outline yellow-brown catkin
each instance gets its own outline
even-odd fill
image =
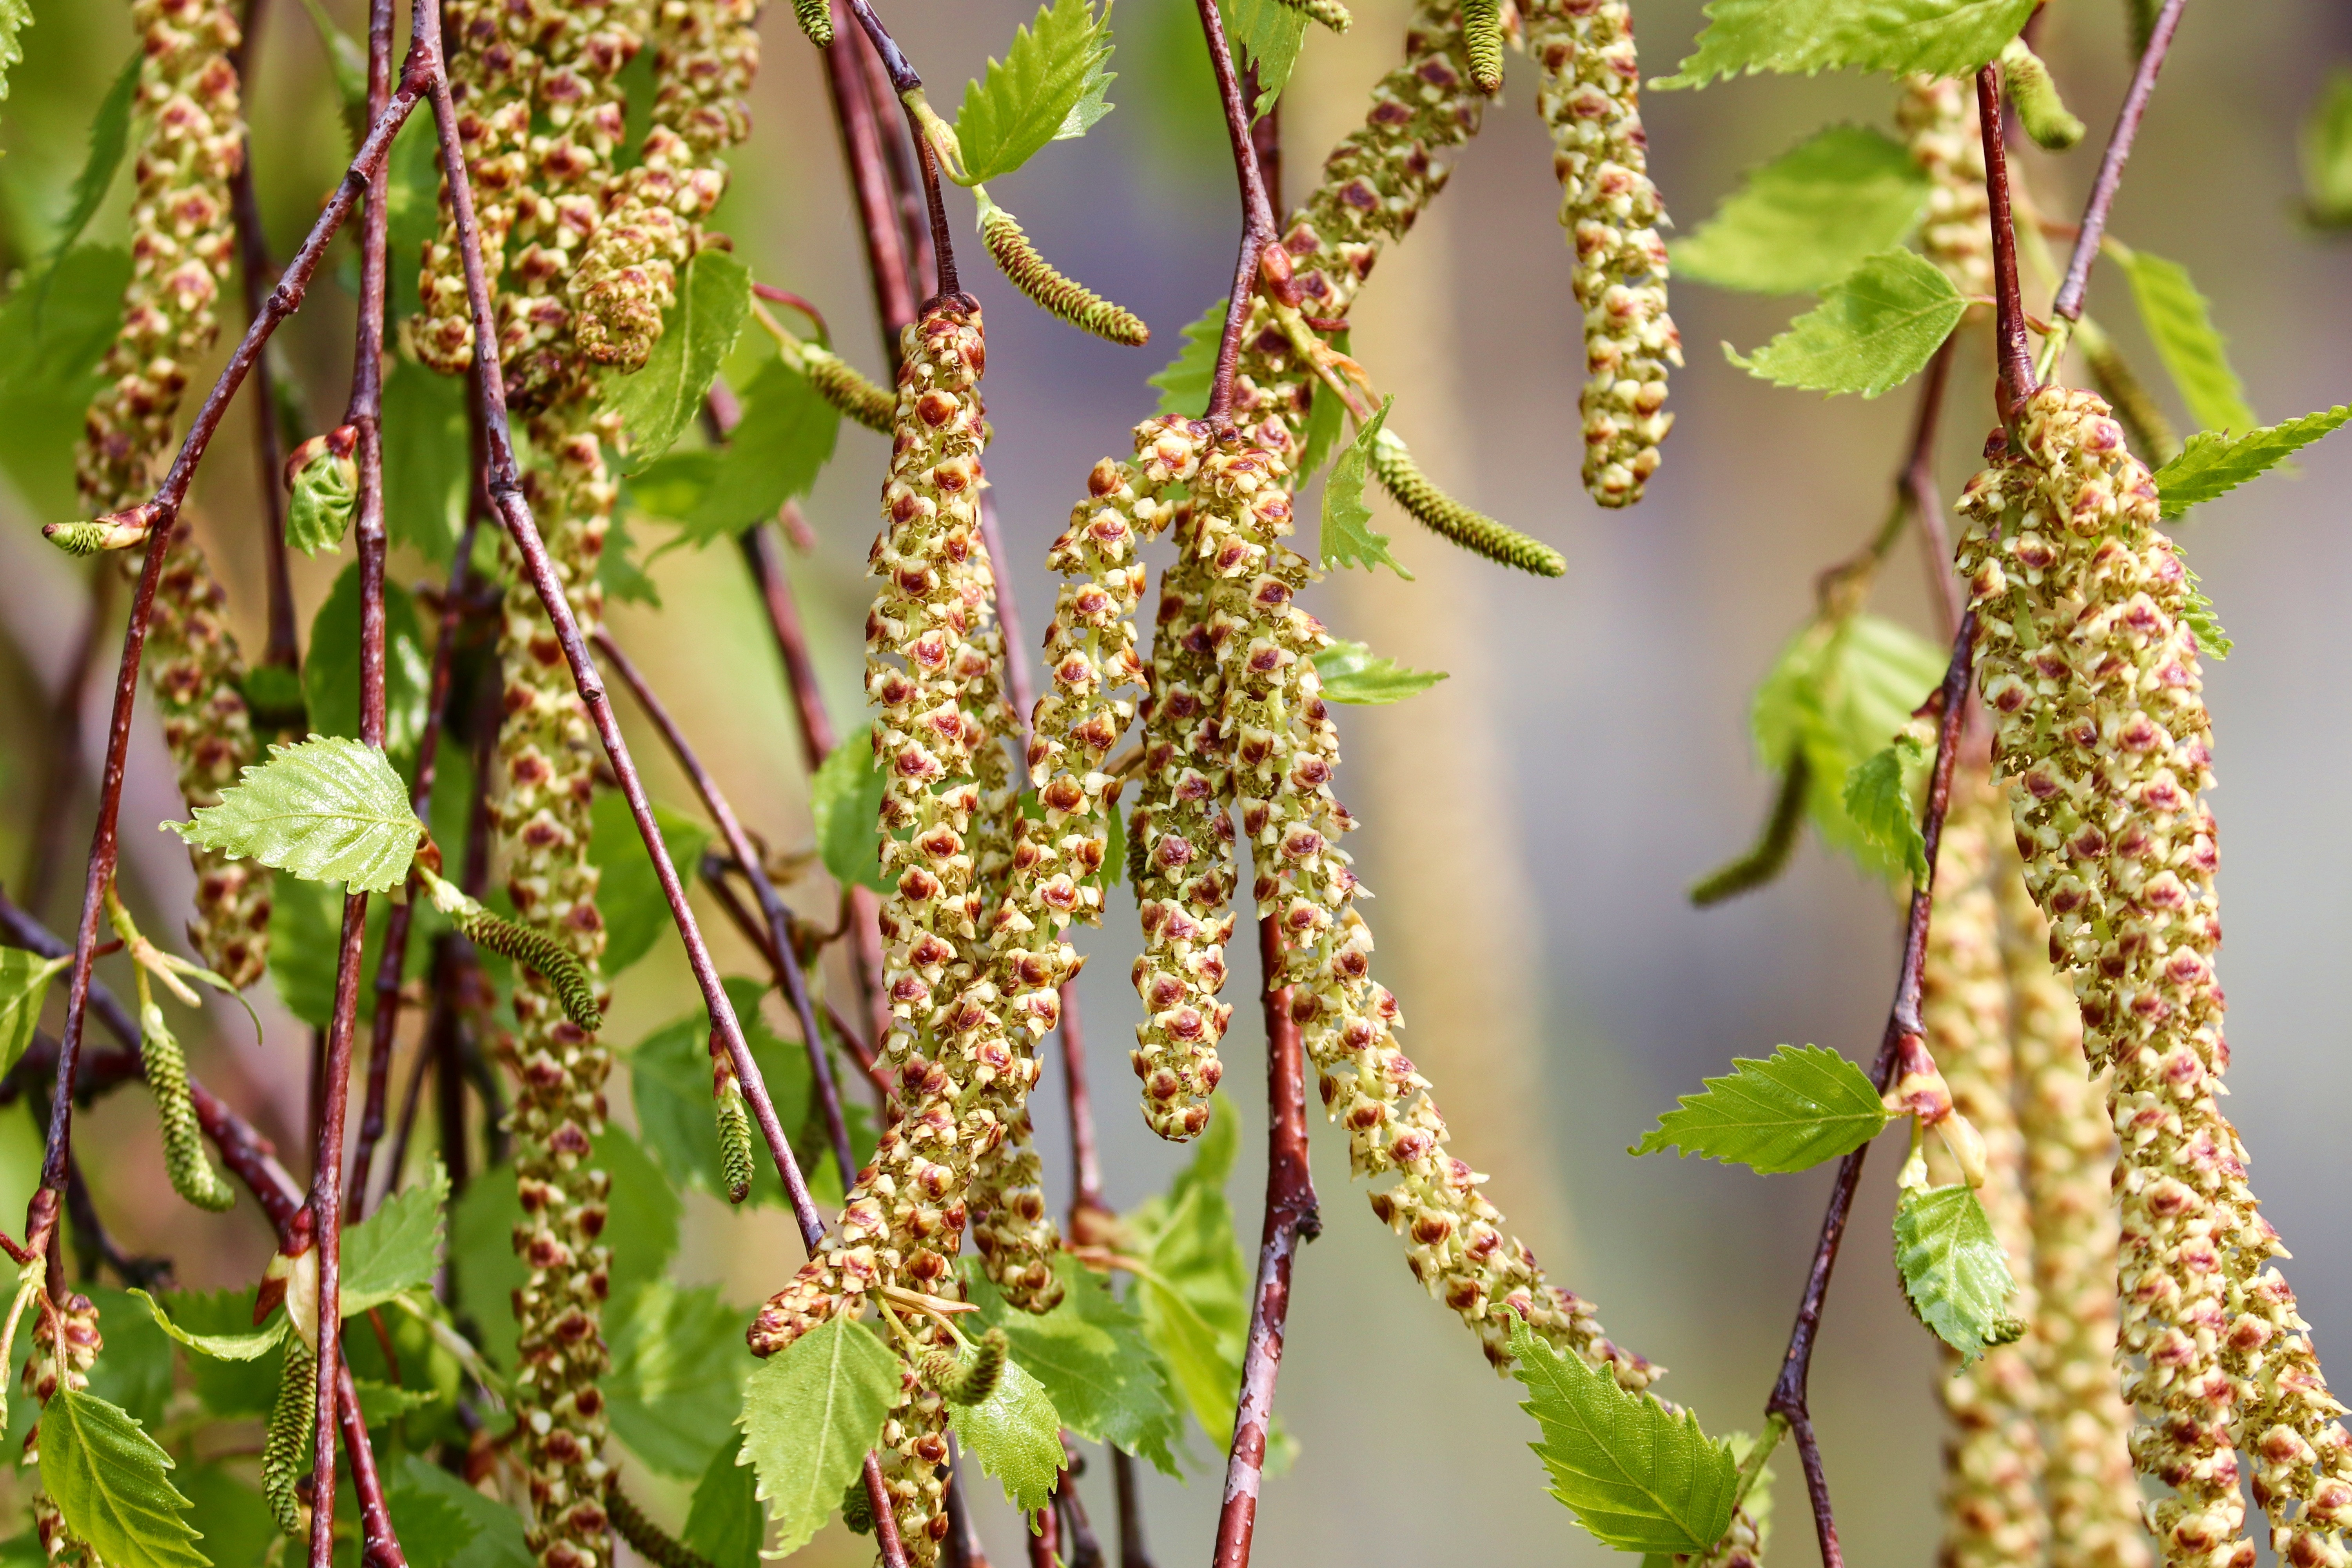
[[[1629,9],[1622,0],[1532,0],[1528,14],[1528,49],[1543,70],[1538,106],[1553,139],[1555,173],[1563,191],[1559,217],[1574,249],[1573,288],[1582,316],[1587,376],[1580,400],[1586,489],[1601,506],[1621,507],[1639,501],[1674,419],[1664,411],[1668,367],[1683,363],[1679,334],[1667,310],[1667,252],[1657,228],[1665,220],[1662,202],[1646,172],[1646,138],[1639,110],[1640,69]]]
[[[2123,1147],[2114,1185],[2122,1210],[2118,1287],[2126,1394],[2138,1408],[2131,1448],[2139,1471],[2171,1489],[2147,1511],[2167,1564],[2246,1568],[2255,1558],[2244,1531],[2238,1447],[2247,1447],[2282,1562],[2340,1562],[2336,1532],[2352,1515],[2352,1451],[2272,1259],[2284,1250],[2254,1207],[2243,1148],[2216,1099],[2228,1058],[2213,961],[2220,941],[2210,740],[2186,570],[2158,527],[2158,491],[2102,400],[2056,386],[2034,394],[2019,415],[2016,449],[2002,448],[1964,492],[1960,562],[1979,614],[1979,663],[2031,891],[2052,924],[2050,952],[2075,983],[2090,1064],[2113,1068],[2109,1110]]]
[[[123,301],[123,323],[102,367],[108,381],[88,409],[76,470],[80,499],[94,514],[115,511],[148,500],[173,449],[173,426],[191,369],[215,341],[218,297],[233,258],[235,241],[228,185],[243,160],[240,89],[231,55],[241,38],[235,8],[225,0],[136,0],[131,18],[142,42],[138,108],[145,127],[138,150],[131,226],[133,270]],[[242,686],[245,671],[220,585],[185,521],[177,521],[154,600],[144,665],[184,800],[191,809],[212,805],[257,753]],[[226,859],[218,850],[190,849],[198,886],[189,936],[206,964],[241,989],[266,969],[271,874],[256,862]],[[140,558],[129,552],[122,565],[135,573]]]
[[[568,25],[554,0],[443,0],[444,38],[459,141],[465,156],[483,267],[495,292],[504,270],[508,242],[531,170],[527,147],[543,37]],[[440,231],[424,248],[419,278],[420,311],[404,325],[408,342],[423,363],[444,374],[464,374],[470,367],[476,336],[446,179],[442,184]]]
[[[2147,1568],[2152,1559],[2139,1515],[2140,1496],[2128,1447],[2131,1415],[2116,1373],[2117,1220],[2108,1196],[2117,1142],[2106,1114],[2105,1085],[2091,1076],[2083,1056],[2081,1018],[2074,995],[2050,967],[2047,924],[2032,900],[2012,846],[1998,843],[1995,878],[2017,1081],[2017,1117],[2026,1147],[2036,1308],[2029,1340],[2042,1388],[2043,1442],[2042,1487],[2049,1516],[2051,1568]]]
[[[2024,1146],[2012,1100],[2015,1068],[1993,879],[1995,846],[2000,835],[2000,804],[1987,772],[1971,765],[1956,778],[1937,866],[1934,913],[1922,975],[1922,1020],[1927,1043],[1949,1088],[1954,1110],[1967,1118],[1984,1140],[1987,1178],[1978,1193],[2019,1288],[2010,1310],[2030,1324],[2036,1319],[2032,1220],[2026,1194]],[[2041,1390],[2031,1346],[2022,1343],[1991,1347],[1966,1366],[1949,1347],[1942,1348],[1938,1394],[1946,1414],[1941,1568],[2000,1568],[2040,1561],[2050,1530],[2036,1488],[2042,1469]],[[1932,1179],[1945,1184],[1961,1178],[1940,1142],[1928,1154]]]
[[[1992,256],[1985,167],[1974,87],[1970,80],[1914,76],[1902,79],[1895,116],[1914,163],[1929,177],[1930,202],[1919,236],[1922,250],[1966,296],[1987,296],[1992,289]]]
[[[55,1318],[37,1306],[32,1311],[35,1351],[22,1372],[26,1388],[44,1406],[53,1398],[60,1384],[79,1392],[89,1387],[89,1373],[103,1345],[97,1308],[87,1296],[76,1292],[61,1304]],[[95,1551],[69,1532],[58,1505],[44,1488],[33,1493],[32,1509],[36,1531],[47,1563],[53,1568],[106,1568]],[[38,1474],[38,1425],[26,1436],[21,1463]]]

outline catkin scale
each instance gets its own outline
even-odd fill
[[[948,1350],[934,1350],[922,1358],[921,1368],[925,1380],[950,1404],[970,1406],[984,1403],[997,1388],[1009,1356],[1009,1342],[1002,1328],[991,1328],[973,1344],[971,1359],[965,1361]]]
[[[1150,341],[1150,328],[1139,316],[1063,274],[1043,257],[1010,213],[986,203],[981,222],[983,244],[1003,275],[1021,292],[1050,314],[1100,338],[1127,346],[1140,346]]]
[[[313,1351],[295,1334],[285,1335],[279,1389],[266,1426],[261,1466],[262,1490],[273,1519],[285,1535],[302,1541],[310,1534],[312,1509],[300,1494],[299,1483],[310,1477],[310,1451],[315,1406],[316,1359]]]
[[[1560,552],[1472,509],[1444,492],[1425,476],[1401,438],[1383,428],[1372,445],[1370,465],[1384,489],[1409,515],[1442,537],[1491,561],[1540,576],[1563,576],[1568,565]]]
[[[834,32],[829,0],[793,0],[795,17],[805,37],[818,47],[829,47],[833,41]]]
[[[1962,294],[1979,298],[1992,289],[1992,246],[1981,139],[1973,84],[1968,81],[1914,75],[1903,78],[1895,107],[1895,120],[1915,165],[1929,177],[1928,207],[1918,236],[1922,252],[1945,273]]]

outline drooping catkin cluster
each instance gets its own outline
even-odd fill
[[[1646,139],[1639,111],[1640,66],[1625,0],[1535,0],[1528,8],[1528,46],[1543,70],[1538,106],[1553,139],[1555,173],[1563,191],[1560,218],[1574,248],[1573,290],[1583,316],[1587,378],[1580,399],[1585,450],[1582,477],[1589,493],[1603,506],[1624,507],[1639,500],[1674,418],[1664,411],[1668,367],[1683,363],[1679,334],[1667,310],[1667,251],[1657,226],[1665,220],[1662,202],[1646,172]]]
[[[2173,1489],[2148,1510],[2168,1564],[2249,1563],[2236,1446],[2246,1447],[2283,1563],[2340,1562],[2336,1533],[2352,1517],[2352,1449],[2272,1258],[2284,1250],[2254,1207],[2242,1146],[2216,1100],[2228,1054],[2212,960],[2219,942],[2215,824],[2200,795],[2214,783],[2186,570],[2157,526],[2158,494],[2103,402],[2087,393],[2048,387],[2031,397],[2018,419],[2020,450],[2000,450],[1961,498],[1969,526],[1959,550],[1979,614],[1979,658],[2031,891],[2051,922],[2050,952],[2074,978],[2091,1065],[2112,1068],[2110,1111],[2123,1145],[2114,1186],[2121,1209],[2119,1348],[2139,1420],[2131,1446],[2139,1470]]]
[[[1985,166],[1975,92],[1971,81],[1915,75],[1902,79],[1895,117],[1915,164],[1929,177],[1929,206],[1919,235],[1921,248],[1965,296],[1986,296],[1992,290],[1992,257]]]
[[[2151,1559],[2139,1515],[2140,1495],[2127,1444],[2132,1417],[2115,1373],[2117,1222],[2108,1197],[2117,1141],[2107,1118],[2105,1084],[2090,1075],[2083,1056],[2081,1018],[2074,998],[2050,966],[2047,925],[2027,889],[2021,864],[2005,837],[1998,843],[1995,879],[2018,1087],[2017,1116],[2027,1151],[2036,1310],[2029,1340],[2041,1385],[2044,1458],[2042,1473],[2052,1568],[2147,1568]]]
[[[97,1306],[78,1291],[60,1303],[54,1316],[36,1304],[33,1309],[35,1353],[26,1361],[22,1373],[26,1388],[46,1407],[61,1384],[76,1391],[88,1389],[89,1373],[103,1345]],[[60,1510],[45,1487],[33,1492],[32,1508],[35,1528],[47,1563],[53,1568],[106,1568],[97,1552],[69,1531]],[[21,1464],[37,1473],[40,1460],[38,1423],[26,1436]]]
[[[562,25],[547,0],[443,0],[444,39],[458,135],[467,167],[483,268],[495,290],[504,270],[508,242],[531,168],[527,144],[541,61],[540,40],[550,26]],[[445,176],[442,188],[440,232],[425,247],[419,278],[421,311],[404,325],[408,342],[422,363],[446,375],[464,374],[470,367],[476,335],[463,270],[463,258]]]
[[[146,126],[139,145],[131,227],[133,271],[123,300],[123,322],[102,366],[107,383],[88,408],[76,470],[80,499],[94,514],[112,513],[147,500],[171,451],[174,421],[192,368],[216,338],[218,297],[234,257],[235,239],[228,186],[243,157],[240,88],[232,56],[242,34],[228,0],[136,0],[131,16],[142,41],[138,106]],[[191,808],[213,805],[257,752],[242,687],[244,666],[226,610],[226,595],[186,523],[176,520],[148,635],[145,668],[184,800]],[[190,848],[198,885],[189,935],[206,964],[240,989],[259,977],[266,966],[271,874],[256,862],[230,860],[216,850]],[[135,573],[139,558],[126,553],[123,566]]]
[[[2019,1287],[2010,1310],[2030,1323],[2035,1317],[2033,1234],[2024,1180],[2025,1150],[2013,1101],[2015,1062],[1993,878],[2000,805],[1988,773],[1969,766],[1956,778],[1937,861],[1933,918],[1922,974],[1921,1016],[1927,1045],[1948,1086],[1954,1110],[1967,1119],[1984,1141],[1986,1173],[1979,1195]],[[2031,1346],[1996,1345],[1968,1364],[1945,1346],[1937,1390],[1946,1415],[1942,1542],[1937,1561],[1945,1568],[1998,1568],[2041,1560],[2050,1526],[2036,1488],[2042,1472],[2041,1389]],[[1928,1154],[1931,1179],[1944,1184],[1961,1179],[1954,1163],[1939,1143]]]
[[[566,286],[578,348],[592,361],[631,372],[642,366],[662,331],[663,315],[675,297],[677,269],[703,242],[700,223],[726,191],[727,174],[718,153],[747,139],[751,120],[744,97],[758,66],[757,0],[655,0],[653,37],[658,89],[638,166],[622,174],[599,227]]]

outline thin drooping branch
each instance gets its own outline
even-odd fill
[[[1975,624],[1973,610],[1961,616],[1944,679],[1935,700],[1939,703],[1937,742],[1922,825],[1927,874],[1916,881],[1912,891],[1895,993],[1872,1071],[1873,1080],[1883,1093],[1902,1042],[1921,1035],[1920,997],[1933,899],[1934,877],[1969,695]],[[1807,1404],[1810,1367],[1827,1292],[1869,1145],[1864,1143],[1841,1159],[1780,1373],[1766,1406],[1767,1415],[1785,1421],[1798,1444],[1824,1568],[1843,1568],[1834,1517]]]
[[[604,627],[594,634],[597,647],[654,724],[702,800],[706,809],[758,899],[770,934],[766,953],[803,1032],[811,1068],[813,1087],[844,1182],[853,1181],[859,1165],[852,1149],[831,1062],[793,938],[790,914],[730,805],[674,719]]]
[[[2020,290],[2017,253],[2007,170],[2000,78],[1998,64],[1989,64],[1977,74],[1976,86],[1987,181],[1995,274],[1997,384],[1996,404],[2000,417],[2007,423],[2035,386],[2032,353]]]
[[[2080,320],[2089,277],[2121,179],[2143,116],[2184,11],[2186,0],[2164,0],[2139,60],[2102,158],[2063,280],[2053,301],[2053,315],[2071,321]]]
[[[267,637],[262,663],[290,669],[299,662],[298,630],[286,542],[285,455],[274,374],[266,354],[254,366],[256,451],[266,531]],[[230,181],[231,207],[237,246],[241,291],[248,322],[262,315],[272,268],[254,179],[251,135],[247,128],[239,163]],[[247,65],[266,11],[266,0],[247,0],[239,43],[230,58],[239,82],[249,82]]]
[[[1242,337],[1250,314],[1261,260],[1266,247],[1277,242],[1276,222],[1253,136],[1251,106],[1228,44],[1217,0],[1195,0],[1219,89],[1241,197],[1243,221],[1233,286],[1205,417],[1216,422],[1230,416]]]
[[[900,100],[908,132],[915,143],[928,214],[935,267],[935,297],[952,296],[960,291],[952,240],[940,188],[937,156],[916,114],[923,80],[875,13],[869,0],[848,0],[849,7],[881,63],[891,90]]]
[[[730,879],[740,869],[732,855],[712,850],[705,852],[699,869],[701,880],[740,934],[756,950],[773,973],[778,963],[772,951],[773,936],[762,918],[754,916],[742,901]],[[885,1064],[879,1063],[871,1046],[828,999],[820,1005],[824,1019],[853,1058],[876,1094],[877,1109],[887,1111],[894,1079]]]
[[[832,0],[834,39],[824,51],[826,80],[859,215],[870,282],[882,331],[886,363],[895,368],[898,361],[898,332],[915,318],[918,298],[883,143],[877,103],[857,52],[860,47],[843,0]]]
[[[936,260],[925,190],[907,137],[884,132],[877,139],[888,169],[888,184],[896,211],[908,269],[909,294],[919,295],[922,280],[934,275]],[[856,52],[856,58],[866,79],[870,100],[876,103],[888,102],[892,95],[888,78],[877,56],[870,48]],[[887,320],[878,323],[894,341],[907,321]],[[895,366],[898,360],[894,350],[888,360]]]

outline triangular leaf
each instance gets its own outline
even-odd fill
[[[1058,1412],[1042,1384],[1015,1360],[1008,1359],[992,1392],[976,1405],[949,1405],[949,1424],[967,1454],[1003,1484],[1006,1499],[1024,1512],[1039,1509],[1049,1503],[1064,1462]]]
[[[1966,78],[1996,57],[2019,30],[2040,0],[1716,0],[1706,7],[1707,25],[1675,76],[1652,82],[1654,89],[1698,88],[1720,79],[1762,71],[1812,74],[1824,69],[1850,68]]]
[[[1747,174],[1742,184],[1699,229],[1672,247],[1675,274],[1726,288],[1775,293],[1818,291],[1845,278],[1866,258],[1903,243],[1921,220],[1931,195],[1931,183],[1903,145],[1873,128],[1834,124]]]
[[[1042,1316],[1012,1308],[973,1258],[963,1263],[970,1299],[980,1306],[979,1322],[1003,1330],[1017,1358],[1045,1388],[1064,1424],[1083,1439],[1108,1443],[1150,1459],[1166,1474],[1178,1475],[1171,1446],[1181,1436],[1181,1418],[1166,1371],[1146,1340],[1143,1323],[1135,1312],[1112,1295],[1101,1278],[1067,1253],[1057,1255],[1054,1265],[1066,1289],[1063,1300]]]
[[[57,1504],[68,1531],[112,1568],[209,1568],[209,1561],[195,1544],[197,1534],[185,1517],[190,1503],[169,1481],[173,1460],[129,1415],[94,1394],[61,1387],[43,1412],[39,1430],[40,1472],[43,1488]]]
[[[104,200],[125,153],[133,108],[136,102],[143,50],[134,49],[99,105],[89,132],[87,154],[71,187],[72,201],[48,251],[51,267],[79,240]],[[5,98],[5,81],[0,81],[0,98]]]
[[[621,417],[629,441],[627,468],[635,472],[667,451],[694,418],[750,313],[750,273],[745,264],[730,251],[712,248],[698,251],[684,268],[660,337],[641,370],[608,382],[604,409]]]
[[[269,762],[243,768],[240,783],[227,788],[218,805],[195,810],[192,823],[165,823],[190,843],[262,863],[311,881],[344,883],[352,891],[385,892],[405,881],[423,827],[409,807],[406,787],[382,752],[350,739],[314,736],[298,745],[272,745]]]
[[[1218,300],[1202,315],[1181,328],[1181,344],[1175,357],[1146,382],[1161,392],[1157,412],[1198,417],[1207,407],[1229,304],[1229,297]]]
[[[1846,776],[1842,800],[1847,816],[1869,843],[1889,859],[1906,868],[1915,881],[1924,881],[1928,872],[1924,837],[1914,814],[1912,784],[1927,761],[1924,748],[1911,737],[1900,734],[1893,743],[1853,767]]]
[[[2270,426],[2256,428],[2234,437],[2209,430],[2191,435],[2180,453],[2154,475],[2164,519],[2177,518],[2192,506],[2212,499],[2268,471],[2296,451],[2322,438],[2352,419],[2352,405],[2341,405]]]
[[[1108,14],[1097,16],[1089,0],[1057,0],[1040,7],[1033,25],[1019,26],[1002,63],[992,58],[981,80],[969,81],[954,128],[969,183],[985,182],[1013,172],[1052,140],[1083,132],[1098,115],[1109,75],[1104,68],[1112,49]]]
[[[1726,344],[1726,358],[1751,374],[1781,385],[1874,398],[1906,381],[1927,363],[1965,314],[1968,303],[1943,271],[1914,252],[1895,248],[1867,258],[1845,279],[1824,290],[1816,308],[1796,318],[1786,331],[1745,359]]]
[[[1251,109],[1252,118],[1263,117],[1277,101],[1295,68],[1309,18],[1305,8],[1287,0],[1218,0],[1225,30],[1238,68],[1256,68],[1258,95]]]
[[[817,847],[827,872],[845,888],[863,887],[884,891],[890,884],[881,868],[879,813],[887,782],[866,734],[853,733],[826,755],[811,782],[811,796]]]
[[[1729,1526],[1738,1468],[1727,1444],[1707,1438],[1690,1411],[1671,1412],[1652,1394],[1628,1393],[1574,1354],[1559,1352],[1516,1317],[1511,1327],[1512,1373],[1532,1394],[1521,1406],[1538,1421],[1544,1439],[1530,1446],[1544,1461],[1553,1481],[1552,1492],[1599,1541],[1620,1551],[1675,1553],[1709,1551]]]
[[[1388,705],[1419,694],[1448,678],[1445,672],[1416,670],[1397,664],[1394,660],[1372,654],[1367,644],[1335,639],[1328,649],[1315,656],[1315,667],[1326,700],[1359,705]]]
[[[1337,458],[1325,483],[1322,503],[1320,546],[1325,566],[1353,565],[1369,571],[1384,564],[1406,580],[1413,578],[1389,552],[1389,537],[1369,528],[1371,511],[1363,500],[1370,451],[1393,401],[1390,397]]]
[[[2110,247],[2126,271],[2140,318],[2193,419],[2210,430],[2246,432],[2254,429],[2260,422],[2245,399],[2242,383],[2229,362],[2224,341],[2211,321],[2210,306],[2181,265],[2147,252]]]
[[[1898,1203],[1894,1223],[1895,1262],[1910,1305],[1922,1322],[1969,1361],[1994,1345],[2014,1342],[2023,1326],[2006,1313],[2016,1287],[2004,1251],[1975,1192],[1967,1185],[1906,1191]]]
[[[1678,1106],[1628,1152],[1639,1155],[1667,1150],[1748,1165],[1762,1173],[1790,1173],[1845,1154],[1875,1136],[1890,1120],[1871,1080],[1843,1055],[1815,1046],[1794,1047],[1783,1045],[1769,1059],[1734,1058],[1732,1075],[1704,1079],[1705,1093],[1679,1097]]]
[[[809,1542],[832,1514],[878,1436],[901,1384],[898,1358],[864,1329],[837,1315],[756,1367],[749,1377],[739,1423],[744,1433],[742,1459],[756,1469],[759,1495],[777,1530],[771,1554],[785,1556]]]

